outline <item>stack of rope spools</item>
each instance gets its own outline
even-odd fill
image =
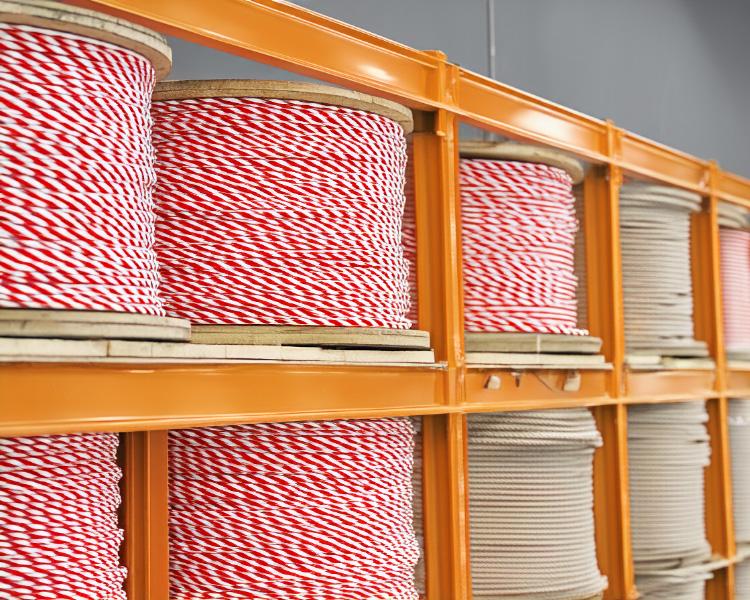
[[[575,245],[577,224],[572,184],[583,176],[583,170],[579,163],[559,153],[518,144],[503,143],[486,146],[479,144],[463,144],[460,165],[465,321],[466,332],[516,332],[550,334],[586,335],[577,325],[577,281],[575,271]]]
[[[164,312],[158,293],[158,271],[153,246],[155,217],[150,196],[155,179],[150,110],[152,86],[170,68],[170,52],[162,36],[138,26],[91,11],[40,0],[0,2],[0,62],[3,66],[0,130],[1,191],[0,224],[0,307],[5,321],[31,321],[45,309],[43,320],[54,321],[57,315],[90,311],[83,319],[155,324]],[[94,433],[0,439],[0,529],[0,596],[17,600],[124,599],[125,569],[119,565],[122,534],[116,518],[120,501],[117,433]]]
[[[710,577],[706,564],[712,554],[706,538],[704,515],[704,469],[709,464],[710,448],[706,425],[708,415],[702,400],[683,403],[630,406],[628,428],[632,536],[637,586],[646,599],[663,598],[679,598],[683,600],[703,600],[704,581]]]
[[[620,221],[626,342],[629,353],[692,357],[707,356],[706,344],[694,339],[690,241],[691,229],[691,213],[700,210],[701,198],[696,194],[668,187],[639,183],[628,183],[622,186],[620,193]]]
[[[408,418],[374,420],[277,423],[175,431],[170,432],[170,587],[173,600],[221,598],[277,599],[282,598],[382,598],[410,600],[416,597],[414,571],[419,552],[412,525],[413,428]]]
[[[594,449],[601,445],[601,438],[590,413],[586,408],[497,414],[477,414],[469,416],[469,476],[473,596],[477,598],[543,598],[559,600],[577,600],[596,596],[607,586],[598,569],[594,536],[592,466]]]
[[[729,358],[750,359],[750,211],[742,207],[722,202],[719,207],[721,273],[725,344]]]
[[[407,132],[411,126],[410,111],[391,103],[337,89],[296,83],[241,81],[169,82],[157,88],[153,113],[157,164],[157,249],[163,276],[162,291],[169,314],[187,317],[194,323],[228,326],[282,325],[408,329],[409,279],[402,241]],[[408,418],[237,426],[170,433],[170,474],[171,588],[174,599],[243,598],[416,598],[414,570],[419,554],[412,521],[413,430]]]

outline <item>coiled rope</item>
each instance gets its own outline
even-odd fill
[[[750,560],[746,559],[735,566],[735,598],[739,600],[746,598],[750,598]]]
[[[620,190],[620,217],[626,341],[629,350],[641,351],[684,352],[684,348],[700,352],[705,351],[705,344],[694,341],[692,288],[690,250],[690,214],[700,209],[701,199],[699,195],[672,188],[638,183],[627,183]]]
[[[71,435],[11,438],[0,439],[0,540],[0,596],[17,600],[127,600],[122,586],[127,572],[119,563],[119,550],[124,534],[118,527],[117,511],[120,501],[118,483],[122,474],[116,460],[119,437],[115,434],[77,434]]]
[[[586,335],[587,331],[577,328],[576,279],[574,268],[574,246],[577,227],[571,177],[562,169],[542,164],[481,159],[461,159],[460,164],[460,185],[461,189],[465,320],[465,330],[472,332],[524,332]]]
[[[0,112],[0,159],[4,166],[0,179],[0,307],[46,308],[115,311],[161,315],[165,314],[157,292],[159,280],[154,246],[154,218],[151,193],[155,180],[149,108],[155,73],[149,60],[130,50],[82,36],[30,26],[0,23],[0,61],[3,65]]]
[[[731,454],[735,536],[737,544],[750,544],[750,470],[748,466],[750,462],[750,399],[732,399],[729,403],[729,435]]]
[[[169,432],[170,501],[170,587],[173,600],[319,598],[352,600],[366,598],[417,599],[413,575],[418,553],[412,522],[412,478],[414,431],[408,418],[259,424]]]
[[[733,354],[750,355],[750,228],[750,214],[743,208],[725,204],[720,204],[720,249],[725,346],[728,353]]]
[[[154,141],[157,151],[157,247],[163,280],[161,289],[169,314],[205,324],[294,324],[298,325],[409,328],[408,270],[401,241],[406,145],[403,128],[388,118],[365,111],[303,101],[243,97],[173,100],[154,102]]]
[[[706,539],[704,516],[704,469],[709,463],[710,452],[709,437],[706,428],[708,417],[703,400],[683,403],[634,405],[630,407],[628,419],[628,437],[633,555],[638,587],[659,590],[663,584],[681,582],[696,595],[702,581],[708,577],[701,565],[711,557],[711,549]],[[649,599],[675,596],[649,595]],[[698,596],[677,596],[681,598],[698,598]]]
[[[478,598],[579,600],[600,593],[606,586],[606,581],[598,571],[594,538],[592,464],[594,449],[601,445],[601,438],[587,409],[571,409],[495,414],[472,414],[468,419],[471,546],[471,565],[474,596]]]

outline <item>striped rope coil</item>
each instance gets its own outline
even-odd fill
[[[424,599],[426,591],[426,577],[424,553],[424,536],[423,489],[423,462],[424,458],[422,436],[422,417],[412,417],[411,419],[415,434],[414,463],[412,478],[413,496],[413,518],[414,530],[418,545],[420,555],[415,570],[415,585],[420,597]]]
[[[687,588],[698,590],[698,581],[706,578],[704,568],[700,566],[708,561],[712,551],[706,539],[704,512],[704,470],[709,464],[710,453],[709,438],[706,427],[708,416],[703,400],[671,404],[649,404],[630,406],[628,418],[628,450],[629,454],[632,539],[636,576],[639,587],[661,589],[661,585],[683,582]],[[683,597],[654,595],[654,598]],[[694,567],[693,571],[684,569]]]
[[[729,403],[729,435],[731,455],[735,536],[737,544],[750,544],[750,470],[748,466],[750,462],[750,399],[732,399]]]
[[[264,424],[169,431],[170,505],[170,587],[172,600],[244,599],[255,600],[285,598],[358,600],[364,598],[399,600],[415,600],[414,569],[419,555],[412,520],[412,479],[414,432],[409,418]]]
[[[153,67],[146,58],[118,46],[72,34],[29,26],[0,23],[0,61],[4,65],[0,85],[0,160],[4,165],[0,178],[0,307],[71,309],[126,312],[165,315],[157,290],[159,281],[156,257],[153,250],[155,221],[151,194],[155,181],[151,135],[150,101],[155,79]]]
[[[594,533],[593,504],[593,452],[603,442],[587,409],[571,409],[495,414],[472,414],[468,418],[471,546],[471,563],[474,598],[574,600],[590,597],[602,591],[607,585],[597,566]]]
[[[406,154],[404,130],[391,119],[364,111],[303,101],[250,98],[207,98],[154,102],[154,142],[157,152],[157,248],[163,281],[160,289],[169,313],[202,324],[260,324],[408,328],[409,295],[408,271],[401,240]]]
[[[620,189],[620,222],[626,340],[629,351],[661,351],[667,353],[677,348],[692,347],[705,349],[705,345],[694,340],[692,286],[690,253],[691,213],[700,209],[702,199],[698,195],[673,188],[629,182]]]
[[[0,583],[0,597],[18,600],[127,600],[123,587],[126,571],[119,563],[119,551],[124,532],[118,528],[119,484],[121,473],[116,460],[119,437],[115,434],[66,435],[0,439]]]
[[[720,227],[720,251],[725,344],[728,353],[750,355],[750,230]]]
[[[472,332],[524,332],[586,335],[587,331],[577,328],[576,278],[574,252],[575,236],[577,227],[571,178],[564,170],[542,164],[480,159],[461,159],[460,164],[465,320],[465,330]]]

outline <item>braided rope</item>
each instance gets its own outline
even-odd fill
[[[495,331],[573,334],[586,335],[585,331],[577,328],[576,276],[574,270],[574,245],[577,226],[570,176],[561,169],[539,164],[478,159],[461,159],[460,164],[464,268],[465,330],[474,332]]]
[[[668,349],[675,346],[694,346],[692,287],[690,255],[690,213],[700,209],[701,199],[698,195],[671,188],[637,183],[628,183],[621,188],[620,200],[621,243],[626,337],[629,349]]]
[[[729,404],[729,435],[731,455],[735,536],[738,544],[750,543],[750,473],[747,467],[750,456],[750,399],[732,399]]]
[[[750,598],[750,561],[745,560],[735,566],[735,598],[739,599]]]
[[[124,534],[118,527],[117,512],[120,502],[118,485],[121,473],[116,461],[118,438],[117,434],[76,434],[70,435],[0,439],[0,512],[3,516],[0,533],[0,595],[7,591],[16,600],[82,600],[127,600],[123,588],[125,569],[119,565],[119,549]]]
[[[480,598],[547,598],[559,600],[574,600],[598,594],[607,585],[597,567],[594,537],[592,471],[593,449],[602,443],[588,409],[575,409],[501,414],[474,414],[469,416],[469,465],[472,579],[474,596]]]
[[[648,598],[697,598],[706,578],[703,564],[710,558],[711,549],[706,539],[704,515],[704,469],[709,463],[710,448],[706,424],[708,417],[703,401],[658,405],[638,405],[630,407],[628,419],[628,436],[633,554],[639,584]]]
[[[725,343],[728,352],[750,353],[750,230],[720,227],[720,249]]]
[[[410,419],[395,419],[263,424],[171,431],[169,439],[170,473],[170,567],[171,597],[176,600],[220,598],[339,598],[343,599],[378,598],[398,600],[417,599],[413,575],[419,552],[413,526],[412,485],[414,434]]]
[[[157,291],[159,278],[153,246],[155,217],[152,210],[151,190],[155,182],[149,109],[155,71],[147,59],[127,49],[73,34],[27,26],[0,23],[0,58],[4,73],[1,82],[0,158],[4,166],[0,178],[0,307],[83,309],[164,315]]]
[[[401,241],[406,145],[402,127],[387,118],[364,111],[300,101],[250,98],[210,98],[155,102],[154,107],[154,143],[157,150],[157,247],[163,280],[161,291],[169,313],[198,323],[279,324],[408,328],[409,294],[408,268]]]

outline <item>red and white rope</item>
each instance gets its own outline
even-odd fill
[[[577,328],[576,278],[574,268],[574,246],[577,227],[571,177],[562,169],[540,164],[482,159],[461,159],[460,176],[462,211],[465,329],[472,332],[524,332],[586,335],[587,331]]]
[[[0,307],[48,308],[117,311],[164,315],[157,291],[159,278],[153,246],[155,217],[152,208],[151,191],[155,182],[151,136],[150,99],[154,83],[154,69],[146,58],[120,47],[73,34],[34,27],[0,23],[0,141],[0,199]]]
[[[750,230],[746,230],[720,227],[720,249],[725,338],[726,348],[730,352],[750,353]]]
[[[126,600],[123,584],[127,572],[119,563],[119,549],[124,535],[118,526],[117,511],[120,503],[119,484],[121,473],[116,461],[118,438],[117,434],[80,434],[0,439],[0,597],[18,600]]]
[[[412,521],[413,428],[409,419],[393,419],[264,424],[170,431],[169,443],[170,489],[170,561],[171,599],[178,600],[238,599],[255,600],[284,598],[359,600],[363,598],[415,599],[414,570],[419,554]]]
[[[309,102],[251,98],[209,98],[155,102],[154,107],[154,143],[157,150],[157,248],[163,279],[161,291],[169,313],[198,323],[263,324],[409,328],[408,270],[401,241],[406,146],[403,128],[388,118],[358,110]]]

